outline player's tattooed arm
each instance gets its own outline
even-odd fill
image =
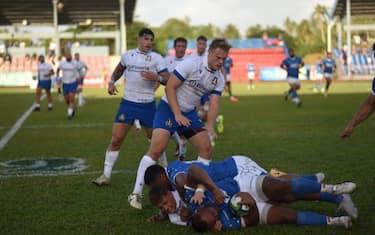
[[[110,82],[114,81],[113,82],[113,83],[117,81],[123,74],[126,68],[127,67],[122,66],[121,63],[119,63],[114,70],[111,76],[111,80]]]

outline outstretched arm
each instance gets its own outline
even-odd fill
[[[375,109],[375,95],[371,93],[361,106],[359,110],[353,118],[348,124],[344,130],[341,135],[341,138],[348,138],[351,134],[353,131],[354,127],[361,123],[363,121],[367,119]]]

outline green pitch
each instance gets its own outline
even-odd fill
[[[146,219],[158,211],[151,207],[147,199],[147,187],[144,193],[144,210],[140,211],[130,208],[127,202],[127,196],[131,193],[139,160],[147,150],[148,143],[144,135],[137,135],[133,129],[122,146],[119,159],[115,166],[111,185],[103,188],[97,187],[90,182],[102,173],[104,153],[111,136],[111,125],[122,94],[122,87],[118,87],[121,93],[116,96],[108,96],[105,89],[85,89],[87,103],[84,107],[78,108],[74,119],[70,121],[66,119],[66,105],[58,100],[54,93],[54,110],[48,113],[46,100],[42,101],[41,111],[32,113],[0,152],[0,234],[182,234],[191,234],[193,230],[163,222],[153,224],[147,223]],[[231,155],[240,154],[249,155],[263,167],[267,169],[275,167],[287,172],[306,173],[325,172],[327,182],[333,183],[351,180],[358,184],[358,189],[352,196],[359,210],[359,219],[354,224],[351,230],[335,227],[298,227],[293,225],[271,226],[262,226],[224,233],[227,234],[266,234],[279,235],[302,234],[348,234],[369,235],[375,233],[375,169],[375,119],[374,115],[356,128],[349,140],[340,140],[339,135],[368,94],[370,86],[368,82],[333,82],[328,98],[313,92],[313,83],[303,82],[300,94],[303,104],[302,108],[297,108],[293,103],[284,101],[282,93],[287,89],[287,83],[257,83],[255,90],[247,90],[247,85],[243,84],[234,85],[233,92],[240,100],[236,103],[231,103],[226,93],[221,100],[220,113],[224,115],[225,132],[219,136],[214,149],[214,160],[219,160]],[[16,122],[32,104],[34,99],[34,92],[28,89],[18,89],[0,88],[0,138],[4,137]],[[300,202],[290,205],[300,210],[309,210],[337,216],[335,205],[315,202]],[[175,146],[172,141],[167,153],[169,161],[174,161],[173,151]],[[188,159],[196,159],[196,153],[189,144],[188,149]],[[162,94],[162,89],[158,89],[158,95]]]

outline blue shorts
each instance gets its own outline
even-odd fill
[[[206,94],[202,96],[200,100],[200,104],[203,105],[208,101],[210,100],[210,95],[208,94]]]
[[[38,80],[37,88],[39,88],[44,89],[49,91],[51,88],[51,80]]]
[[[63,87],[62,85],[63,90],[63,94],[64,96],[70,93],[76,93],[77,87],[77,82],[72,82],[74,83],[63,83]]]
[[[139,103],[133,102],[123,99],[122,100],[118,109],[114,122],[119,123],[133,124],[135,119],[139,120],[141,125],[147,128],[152,128],[153,121],[155,113],[156,107],[155,101],[148,103]]]
[[[161,100],[158,106],[153,124],[153,129],[160,128],[165,129],[171,132],[172,133],[176,131],[179,133],[179,134],[191,129],[198,129],[203,127],[204,125],[202,121],[200,120],[196,111],[197,110],[193,110],[189,112],[182,112],[183,115],[188,118],[191,122],[190,126],[186,127],[182,126],[179,126],[175,120],[174,115],[168,104],[165,101]]]
[[[81,85],[82,87],[84,80],[84,78],[80,78],[79,80],[78,78],[78,85]]]

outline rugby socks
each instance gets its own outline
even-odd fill
[[[136,182],[135,183],[133,191],[133,194],[142,194],[144,183],[144,176],[145,172],[148,167],[156,164],[156,160],[155,162],[150,156],[146,155],[144,155],[140,162],[137,172]]]
[[[319,182],[319,183],[323,181],[325,177],[324,173],[315,173],[317,174],[309,175],[301,175],[302,178],[308,179],[314,181]]]
[[[68,116],[72,116],[72,115],[74,111],[74,109],[72,108],[68,108]]]
[[[311,212],[305,211],[307,212],[297,212],[297,225],[326,225],[327,223],[327,216],[312,212]]]
[[[292,193],[296,194],[297,195],[303,195],[311,193],[319,193],[321,190],[321,184],[315,181],[310,180],[303,178],[297,178],[291,180],[292,190],[291,188]]]
[[[114,165],[117,160],[119,155],[119,151],[113,151],[107,150],[105,155],[104,170],[104,175],[108,178],[112,177],[111,176],[112,169]]]
[[[48,103],[48,108],[52,109],[51,108],[53,107],[52,103]]]
[[[166,157],[166,152],[164,151],[161,155],[158,160],[159,165],[164,166],[162,167],[166,167],[168,164],[167,155]]]
[[[82,93],[81,91],[78,95],[78,103],[79,105],[83,105],[84,103],[84,98]]]
[[[197,159],[197,161],[201,162],[206,165],[210,165],[208,164],[212,161],[211,160],[204,158],[200,156],[198,156]]]
[[[337,204],[337,205],[341,203],[343,199],[343,196],[341,195],[334,195],[330,193],[326,192],[322,192],[320,193],[320,197],[319,201],[322,201],[329,202]]]

